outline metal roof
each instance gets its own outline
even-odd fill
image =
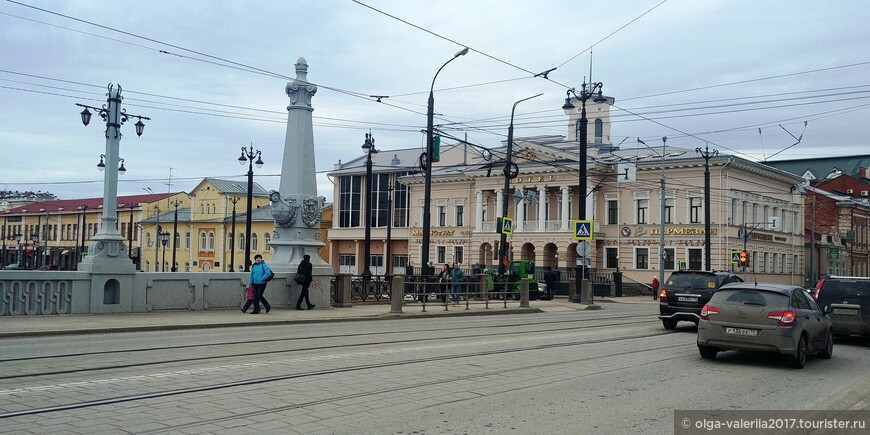
[[[48,213],[79,211],[85,207],[89,210],[94,210],[101,209],[103,205],[103,197],[98,198],[91,198],[37,202],[9,209],[1,213],[4,215],[17,215],[21,214],[30,215],[36,215]],[[151,194],[120,196],[117,197],[118,210],[127,209],[132,205],[135,208],[142,204],[146,204],[156,202],[185,192],[173,192],[175,193]]]
[[[216,178],[206,177],[200,184],[207,181],[214,185],[218,190],[224,194],[233,195],[247,195],[247,181],[241,182],[242,181],[229,180]],[[268,191],[258,184],[259,183],[254,182],[252,188],[253,196],[263,197],[264,196],[268,196]]]
[[[865,168],[870,167],[870,155],[857,155],[855,156],[847,156],[801,159],[780,160],[759,162],[761,164],[774,167],[787,172],[800,176],[809,171],[814,175],[817,180],[822,180],[833,171],[838,170],[847,175],[857,175],[860,168]]]

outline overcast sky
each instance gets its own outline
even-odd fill
[[[252,145],[263,152],[264,168],[255,171],[257,181],[268,189],[277,189],[289,101],[283,90],[300,55],[310,64],[308,78],[320,87],[313,100],[319,193],[332,201],[332,185],[325,175],[335,163],[359,158],[366,131],[371,130],[381,151],[422,146],[428,90],[437,69],[465,45],[472,52],[449,63],[434,83],[436,120],[449,133],[485,147],[496,147],[505,139],[512,102],[539,93],[545,94],[517,106],[515,136],[567,134],[567,118],[561,110],[567,87],[579,86],[590,71],[590,47],[593,52],[593,80],[603,82],[605,94],[614,98],[612,142],[635,148],[639,136],[652,146],[668,135],[668,145],[692,148],[703,146],[754,160],[867,154],[870,107],[870,37],[866,19],[870,5],[865,1],[708,1],[686,0],[620,1],[391,1],[379,0],[185,1],[153,0],[141,2],[0,0],[0,143],[3,159],[0,189],[48,191],[65,199],[102,196],[102,175],[95,167],[105,148],[104,125],[97,116],[88,128],[81,124],[77,103],[101,106],[109,82],[122,85],[126,112],[150,117],[142,137],[136,137],[132,121],[124,126],[120,152],[128,170],[119,187],[119,194],[189,190],[205,176],[244,180],[247,167],[238,166],[240,147]],[[557,67],[545,79],[533,75]],[[391,96],[378,103],[368,95]]]

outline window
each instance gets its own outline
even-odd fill
[[[446,263],[446,247],[444,246],[438,246],[436,249],[436,263],[441,264]]]
[[[360,207],[361,203],[360,190],[361,176],[344,176],[339,178],[339,227],[343,228],[360,227]]]
[[[607,224],[618,224],[618,200],[608,200],[607,203]]]
[[[772,256],[772,262],[773,266],[771,269],[771,273],[775,273],[776,272],[775,268],[779,261],[779,254],[777,253],[773,253]]]
[[[737,205],[738,201],[736,198],[732,198],[731,203],[731,224],[736,226],[737,222],[738,207]]]
[[[188,249],[188,251],[191,247],[191,234],[189,230],[185,235],[185,249]]]
[[[788,232],[787,225],[787,210],[785,209],[781,209],[781,227],[780,231],[784,232]]]
[[[211,231],[208,236],[208,248],[210,251],[214,251],[215,247],[215,234]]]
[[[383,255],[370,255],[370,269],[374,275],[384,275],[383,267],[384,263],[384,259]]]
[[[409,263],[409,257],[406,255],[397,255],[393,257],[392,263],[393,265],[393,269],[392,273],[404,273],[406,267]]]
[[[455,226],[459,227],[460,226],[464,226],[464,205],[456,205],[455,208]]]
[[[766,205],[764,206],[763,207],[763,222],[765,227],[767,227],[770,223],[769,208],[770,207]]]
[[[757,223],[758,223],[758,204],[753,202],[752,207],[752,217],[751,222],[753,225]]]
[[[264,248],[267,252],[271,251],[271,247],[270,245],[271,239],[271,235],[267,231],[264,235],[264,244],[265,244]]]
[[[675,270],[675,248],[665,248],[664,251],[666,255],[664,259],[664,270]]]
[[[702,208],[701,203],[701,198],[693,197],[689,199],[689,223],[701,223],[701,212]]]
[[[244,251],[245,249],[246,244],[245,241],[245,234],[243,233],[239,233],[239,243],[238,250],[240,251]]]
[[[665,198],[665,218],[664,222],[666,223],[673,224],[674,222],[673,218],[674,214],[674,210],[675,200],[674,198]]]
[[[356,260],[355,255],[351,254],[339,254],[339,273],[350,273],[352,274],[356,272]]]
[[[703,268],[702,264],[703,254],[703,249],[695,249],[693,248],[688,250],[688,266],[690,270],[702,270]]]
[[[600,119],[595,119],[594,124],[594,142],[598,144],[603,143],[603,121],[599,118]]]
[[[147,261],[145,263],[145,270],[146,272],[150,271],[150,263],[151,262]]]
[[[259,240],[257,233],[252,233],[251,238],[251,247],[252,251],[258,251],[259,247],[258,248],[259,242],[258,244]]]
[[[649,248],[635,248],[635,269],[649,269]]]
[[[649,204],[649,199],[640,199],[636,201],[636,207],[637,211],[636,216],[636,224],[645,224],[649,222],[647,220],[648,216]]]
[[[396,182],[393,193],[393,227],[407,227],[409,224],[409,191],[407,186]],[[398,173],[394,175],[398,177],[408,174],[406,173]]]
[[[741,224],[744,224],[748,222],[747,220],[748,210],[748,202],[743,200],[742,205],[742,220]]]
[[[374,174],[372,177],[371,196],[368,208],[372,227],[386,227],[388,223],[390,201],[389,200],[389,174]]]
[[[173,242],[173,247],[176,248],[177,248],[180,243],[180,233],[176,232],[175,235]]]
[[[464,248],[461,246],[454,246],[453,251],[453,261],[462,264],[464,264]]]
[[[438,217],[438,226],[442,227],[446,226],[446,206],[439,206],[437,207]]]
[[[764,273],[768,272],[769,253],[765,252],[763,255],[763,261],[761,265],[761,269],[760,272]]]
[[[152,246],[152,241],[150,232],[146,232],[146,246],[148,247]]]
[[[607,247],[604,249],[605,257],[605,268],[614,268],[612,269],[618,268],[618,248],[614,247]]]

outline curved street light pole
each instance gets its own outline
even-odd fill
[[[511,116],[508,133],[505,166],[503,170],[504,176],[504,185],[502,197],[503,199],[502,204],[501,217],[504,218],[508,215],[510,180],[518,175],[513,169],[512,156],[514,123],[513,125],[515,110],[516,106],[521,102],[544,95],[541,93],[522,99],[515,102],[512,107]],[[499,251],[499,275],[504,275],[506,271],[508,253],[507,244],[507,235],[500,226],[498,229],[500,234]]]
[[[426,151],[424,154],[425,162],[424,166],[425,176],[424,188],[423,221],[422,249],[421,256],[423,275],[430,275],[434,272],[428,268],[430,245],[431,217],[431,209],[430,205],[431,199],[432,167],[432,163],[431,158],[434,151],[433,146],[434,140],[433,136],[434,112],[434,84],[438,75],[445,66],[458,57],[467,54],[469,50],[467,47],[459,51],[449,60],[440,67],[433,78],[428,99],[427,118],[427,140]]]

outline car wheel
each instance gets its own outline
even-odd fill
[[[662,323],[665,329],[667,329],[671,330],[676,328],[677,324],[677,319],[668,318],[666,319],[662,319]]]
[[[825,349],[819,353],[820,358],[829,359],[833,356],[833,334],[832,330],[828,330],[825,343]]]
[[[700,345],[699,343],[698,347],[700,355],[704,359],[714,359],[718,353],[718,349],[708,346]]]
[[[795,354],[788,358],[788,365],[794,368],[799,369],[803,368],[806,362],[807,354],[807,341],[806,336],[802,334],[799,340]]]

